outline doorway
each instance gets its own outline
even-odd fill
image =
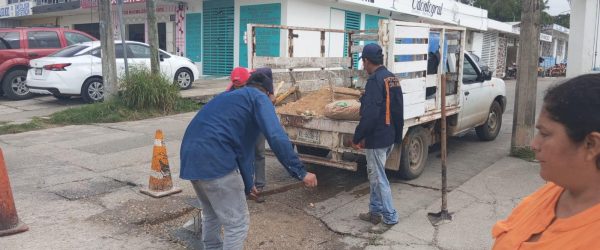
[[[165,51],[167,51],[166,46],[166,23],[162,22],[164,23],[159,23],[157,24],[158,28],[158,36],[159,48]]]
[[[140,42],[145,43],[145,24],[128,24],[127,27],[127,32],[128,36],[127,40]]]

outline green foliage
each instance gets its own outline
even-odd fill
[[[529,147],[515,147],[511,149],[510,155],[514,157],[522,159],[528,161],[534,161],[535,159],[535,152]]]
[[[178,85],[173,84],[172,80],[165,77],[163,75],[153,74],[148,69],[133,69],[128,76],[123,79],[120,85],[122,89],[119,98],[124,105],[132,109],[147,110],[159,110],[164,113],[168,113],[174,110],[178,99],[180,98]]]
[[[14,124],[4,123],[0,124],[0,135],[5,134],[11,134],[24,132],[34,130],[42,129],[48,127],[48,124],[43,120],[39,118],[35,118],[30,121],[31,122],[20,124]]]
[[[562,26],[568,28],[570,28],[570,14],[562,14],[554,17],[554,23]]]
[[[492,19],[504,22],[516,22],[521,20],[522,4],[522,0],[462,0],[459,2],[466,4],[471,4],[477,7],[488,10],[488,17]],[[541,25],[556,24],[569,28],[570,26],[570,14],[563,14],[555,16],[552,16],[544,11],[542,11],[540,20]],[[542,5],[542,10],[548,9],[548,0],[540,0]]]
[[[107,102],[90,104],[61,111],[53,114],[48,119],[35,118],[30,122],[22,124],[16,124],[0,123],[0,135],[5,134],[19,133],[29,131],[49,128],[58,126],[71,125],[91,124],[98,123],[110,123],[145,119],[178,113],[193,112],[200,109],[201,105],[191,100],[177,97],[172,111],[165,113],[161,110],[157,109],[132,109],[126,106],[121,100],[117,99],[113,101]]]

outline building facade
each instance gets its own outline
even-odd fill
[[[379,20],[390,18],[396,20],[442,24],[457,25],[476,30],[484,31],[488,29],[487,11],[451,0],[378,0],[372,1],[352,0],[156,0],[156,7],[160,48],[171,53],[185,56],[193,60],[204,75],[228,75],[234,66],[248,66],[246,35],[247,23],[275,24],[281,25],[339,29],[376,29]],[[0,0],[0,24],[7,27],[18,26],[44,26],[65,27],[83,31],[99,38],[98,4],[96,0]],[[124,39],[147,42],[147,32],[145,0],[124,0]],[[257,36],[259,47],[255,48],[258,55],[269,56],[287,55],[288,43],[287,31],[280,31],[272,29],[258,29]],[[319,35],[315,33],[296,31],[294,41],[294,56],[320,56]],[[341,56],[346,54],[344,36],[332,34],[326,38],[326,56]],[[112,0],[115,38],[120,38],[119,24],[116,12],[115,0]],[[12,12],[14,6],[28,5],[28,12],[19,7],[20,12]],[[9,11],[3,16],[2,8],[9,7]]]
[[[568,45],[568,55],[567,60],[568,64],[567,71],[567,77],[573,77],[582,74],[593,72],[600,72],[600,1],[596,0],[579,0],[575,1],[570,1],[571,5],[570,34]]]

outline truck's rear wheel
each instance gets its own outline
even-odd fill
[[[405,139],[403,140],[402,147],[400,166],[398,174],[402,178],[410,180],[419,177],[423,171],[425,167],[428,155],[429,139],[428,132],[422,127],[418,126],[412,128],[408,131]]]
[[[486,123],[476,128],[476,132],[479,138],[484,141],[491,141],[495,139],[498,135],[500,131],[502,120],[502,109],[500,105],[497,101],[494,101],[490,109]]]

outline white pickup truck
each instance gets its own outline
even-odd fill
[[[441,91],[442,79],[446,79],[447,135],[456,136],[474,128],[482,141],[494,140],[499,133],[506,104],[505,83],[500,79],[490,77],[492,73],[484,67],[480,67],[465,50],[465,28],[382,20],[378,30],[364,31],[352,31],[252,24],[248,25],[249,67],[270,67],[274,69],[274,82],[285,81],[286,86],[297,85],[303,93],[316,90],[324,86],[332,85],[358,88],[366,82],[366,72],[357,69],[357,55],[367,41],[376,41],[384,50],[384,65],[401,80],[404,100],[404,118],[403,143],[396,146],[386,163],[386,169],[395,170],[405,179],[417,178],[423,171],[428,155],[429,146],[440,141],[441,104]],[[359,163],[364,162],[364,151],[350,148],[350,142],[358,122],[346,120],[335,120],[320,116],[293,115],[279,113],[280,120],[303,162],[356,171]],[[258,28],[288,30],[288,55],[284,57],[262,57],[256,55],[257,40],[255,35]],[[321,39],[321,57],[293,57],[294,32],[319,32]],[[326,57],[325,45],[331,37],[327,33],[343,34],[349,42],[344,57]],[[438,66],[431,65],[431,47],[438,49],[442,59]]]

